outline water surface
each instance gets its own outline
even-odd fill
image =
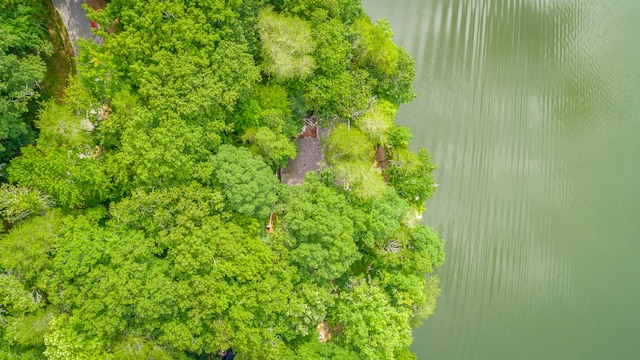
[[[415,334],[413,350],[422,359],[640,359],[640,215],[640,1],[580,0],[395,0],[363,0],[365,8],[372,18],[386,17],[391,22],[396,42],[406,47],[417,61],[416,101],[401,108],[398,121],[411,127],[415,135],[412,145],[427,147],[437,165],[438,194],[427,205],[426,220],[445,237],[446,264],[439,270],[443,291],[435,314]]]

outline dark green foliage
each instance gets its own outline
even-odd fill
[[[0,1],[0,162],[6,162],[21,145],[30,141],[33,134],[30,126],[25,122],[24,117],[28,110],[28,106],[34,102],[39,96],[38,89],[38,82],[43,80],[46,68],[43,58],[51,53],[52,49],[51,44],[41,39],[44,33],[43,29],[36,24],[36,14],[38,5],[26,0],[18,0],[8,1]]]
[[[241,359],[410,359],[411,328],[433,312],[439,291],[437,277],[425,277],[443,262],[442,241],[433,229],[416,223],[425,200],[433,195],[432,166],[425,150],[416,155],[409,150],[410,130],[393,123],[398,104],[412,99],[413,59],[391,41],[391,29],[385,20],[373,26],[357,0],[182,0],[146,1],[112,0],[105,9],[88,15],[103,27],[97,31],[104,43],[80,42],[79,72],[70,82],[64,100],[44,103],[34,123],[41,134],[36,144],[23,147],[5,170],[9,183],[0,187],[0,214],[5,224],[0,236],[0,357],[43,359],[210,359],[231,346]],[[315,115],[331,134],[322,141],[325,158],[320,175],[309,173],[301,186],[282,186],[275,173],[297,155],[296,142],[303,118]],[[30,44],[0,54],[0,61],[36,55],[39,37],[23,31],[24,38],[4,37],[5,44]]]

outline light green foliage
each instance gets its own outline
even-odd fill
[[[332,318],[336,322],[344,325],[345,342],[354,348],[367,359],[395,359],[394,353],[399,349],[407,348],[411,341],[411,330],[408,321],[411,314],[409,310],[393,306],[390,302],[388,297],[377,285],[363,281],[353,285],[349,292],[340,295],[341,302]]]
[[[14,353],[16,357],[23,356],[27,358],[41,358],[44,345],[43,338],[52,316],[52,311],[43,309],[47,304],[46,296],[49,282],[52,273],[51,257],[55,254],[55,241],[62,231],[63,222],[59,209],[54,209],[44,216],[30,218],[14,226],[8,234],[3,235],[0,239],[0,269],[3,273],[0,277],[0,344],[5,344],[7,348],[0,347],[0,355],[5,351]]]
[[[167,348],[148,338],[129,335],[127,338],[113,346],[113,355],[115,359],[130,360],[147,360],[151,359],[158,360],[185,360],[189,358],[182,352]]]
[[[34,294],[26,290],[22,282],[12,275],[2,274],[0,277],[0,307],[3,311],[1,316],[4,318],[6,315],[14,316],[32,312],[36,310],[40,307],[37,300],[34,296]]]
[[[247,97],[259,76],[258,68],[254,63],[247,44],[240,31],[237,10],[241,7],[239,1],[226,2],[215,0],[193,2],[173,1],[112,1],[108,9],[91,16],[101,23],[115,26],[118,30],[100,47],[87,44],[79,59],[80,74],[86,87],[101,101],[124,89],[131,89],[139,94],[144,103],[154,109],[177,113],[186,119],[202,122],[214,116],[227,115],[235,109],[236,102]]]
[[[246,114],[245,119],[253,119],[249,124],[245,121],[243,125],[252,125],[246,128],[241,138],[248,145],[251,152],[255,155],[260,155],[266,163],[272,167],[284,167],[290,158],[295,158],[297,151],[295,143],[289,139],[291,123],[291,109],[286,90],[279,86],[261,86],[257,87],[251,115]]]
[[[65,208],[72,208],[94,204],[106,198],[109,182],[104,173],[101,164],[92,158],[61,147],[57,147],[41,149],[33,146],[29,146],[22,149],[22,155],[12,161],[7,171],[9,180],[23,186],[34,188],[52,196],[57,204]]]
[[[350,190],[362,199],[370,199],[381,195],[384,191],[386,185],[380,172],[371,162],[365,161],[347,161],[336,162],[331,168],[334,172],[336,183],[343,187],[344,190]]]
[[[50,324],[50,331],[45,335],[44,340],[46,347],[44,354],[50,360],[66,360],[70,359],[85,360],[106,360],[114,358],[104,351],[105,344],[97,339],[87,339],[86,335],[81,331],[77,331],[69,320],[69,316],[61,315],[53,319]]]
[[[338,19],[344,23],[349,24],[364,13],[359,1],[345,0],[284,0],[284,10],[302,18],[310,20],[316,23],[320,23],[328,19]]]
[[[382,176],[378,170],[373,164],[373,158],[375,154],[374,147],[365,134],[357,128],[353,127],[349,129],[347,125],[343,124],[339,124],[334,127],[329,138],[324,141],[324,152],[326,161],[330,164],[335,176],[335,181],[346,190],[353,190],[355,194],[364,199],[375,197],[383,193],[380,189],[384,189],[385,185]]]
[[[296,157],[297,151],[295,143],[289,139],[289,137],[279,132],[275,132],[267,127],[260,127],[258,128],[251,128],[246,131],[242,138],[246,142],[250,145],[249,149],[256,155],[260,155],[269,166],[285,167],[288,160]]]
[[[51,259],[56,251],[56,240],[63,230],[63,217],[59,209],[50,210],[45,216],[32,217],[13,227],[9,233],[0,238],[0,268],[8,270],[18,276],[30,286],[42,290],[46,290],[48,281],[52,271]]]
[[[354,44],[356,49],[355,61],[358,66],[369,70],[376,83],[373,93],[377,96],[398,105],[412,100],[416,97],[412,89],[412,85],[415,74],[415,62],[409,53],[403,48],[396,46],[392,40],[392,33],[389,22],[385,19],[378,20],[375,26],[371,23],[368,17],[364,16],[356,20],[353,26],[353,30],[356,34],[356,40]]]
[[[412,227],[408,227],[404,226],[400,228],[389,238],[384,246],[379,251],[376,261],[381,267],[401,271],[407,274],[412,274],[416,275],[425,274],[432,272],[433,268],[441,265],[444,261],[443,244],[437,233],[432,229],[424,224]]]
[[[391,31],[389,22],[385,19],[378,20],[376,25],[373,25],[367,16],[363,16],[355,21],[353,27],[357,37],[355,45],[357,54],[356,59],[357,63],[366,68],[372,68],[375,72],[387,75],[391,74],[395,69],[399,54],[398,47],[393,43],[392,38],[393,34]]]
[[[298,134],[299,130],[299,119],[294,119],[290,97],[286,89],[277,85],[268,85],[266,86],[258,86],[255,95],[260,107],[260,111],[259,115],[261,119],[260,124],[269,127],[277,132],[280,131],[285,135],[289,135],[294,136]]]
[[[0,212],[2,219],[10,223],[15,223],[23,220],[33,214],[37,215],[45,211],[53,205],[52,199],[48,196],[43,194],[36,189],[21,187],[8,184],[4,184],[0,186]]]
[[[430,275],[424,285],[424,302],[416,307],[414,307],[414,312],[413,316],[410,320],[412,327],[417,327],[423,324],[426,319],[434,313],[436,306],[437,299],[441,292],[439,285],[439,277],[436,275]]]
[[[310,172],[301,187],[289,194],[290,198],[284,199],[287,204],[282,220],[283,227],[290,236],[286,239],[286,243],[290,250],[291,261],[310,277],[319,281],[327,281],[336,279],[346,273],[350,265],[360,257],[353,238],[354,232],[354,227],[349,215],[350,209],[346,203],[346,199],[335,190],[321,183],[315,175]]]
[[[30,140],[31,129],[23,120],[23,116],[28,110],[28,105],[39,97],[37,81],[42,81],[46,68],[42,57],[46,56],[51,53],[51,44],[41,40],[42,29],[36,25],[35,16],[37,7],[29,1],[21,0],[8,1],[0,2],[0,162],[6,162],[21,145]]]
[[[358,129],[353,127],[349,129],[346,124],[337,124],[332,130],[330,136],[325,142],[324,154],[326,159],[329,163],[334,164],[343,161],[361,161],[372,162],[375,152],[373,144],[368,140],[366,135]]]
[[[48,329],[48,325],[54,315],[41,310],[31,315],[26,315],[14,318],[8,321],[6,327],[5,340],[15,346],[27,348],[32,347],[37,347],[40,351],[44,350],[44,336]]]
[[[358,202],[356,210],[353,215],[354,223],[357,229],[359,245],[360,249],[367,249],[371,250],[381,248],[398,230],[407,214],[409,208],[407,203],[400,198],[392,188],[388,187],[379,190],[381,195],[374,197],[366,201]]]
[[[121,226],[142,230],[149,236],[155,236],[159,234],[165,234],[177,228],[192,229],[201,225],[203,218],[219,213],[223,210],[224,203],[222,194],[218,191],[203,186],[195,182],[180,186],[165,188],[148,192],[142,189],[137,189],[131,196],[111,206],[110,213],[116,223]]]
[[[246,47],[223,40],[216,48],[209,58],[202,58],[202,54],[181,55],[177,56],[168,51],[156,52],[151,59],[152,65],[139,70],[139,81],[140,87],[138,91],[142,98],[147,100],[152,108],[160,109],[164,111],[174,111],[186,119],[196,119],[201,121],[216,113],[233,110],[237,101],[249,91],[258,76],[258,71],[251,58]]]
[[[244,228],[205,213],[191,214],[191,220],[177,223],[171,230],[160,230],[157,237],[146,237],[135,231],[127,230],[128,225],[137,225],[114,217],[106,228],[98,226],[105,213],[96,210],[76,218],[58,244],[58,255],[55,260],[58,293],[55,302],[75,310],[63,331],[74,331],[81,326],[83,330],[82,343],[76,346],[86,352],[86,346],[108,339],[127,328],[157,334],[157,340],[175,350],[213,353],[218,349],[233,346],[257,358],[269,353],[268,342],[281,342],[276,335],[289,332],[290,322],[286,317],[298,317],[302,314],[287,314],[287,303],[295,292],[286,271],[271,268],[276,262],[268,248],[257,237],[257,224],[252,223]],[[128,216],[132,216],[149,198],[141,194],[136,202],[123,202],[118,205],[118,215],[129,207]],[[168,193],[154,204],[167,206],[178,201],[174,208],[193,207]],[[261,329],[259,324],[274,329],[273,333]],[[146,233],[153,236],[154,229],[148,229]],[[61,344],[53,347],[71,346],[75,344]],[[170,202],[161,201],[169,196]]]
[[[278,180],[264,162],[254,157],[246,149],[223,145],[212,159],[216,179],[222,187],[225,198],[233,210],[245,215],[261,218],[267,217],[274,206],[277,196]]]
[[[41,109],[36,125],[40,131],[40,136],[38,142],[40,145],[55,146],[64,146],[76,149],[80,149],[91,144],[89,133],[94,128],[97,116],[90,116],[88,109],[79,115],[74,113],[69,105],[59,105],[54,100],[46,102]],[[93,112],[97,113],[97,109],[92,109]]]
[[[373,143],[378,146],[386,146],[389,142],[389,134],[394,125],[394,120],[397,108],[395,105],[385,100],[380,100],[379,102],[370,107],[356,123],[359,129],[368,136]]]
[[[280,81],[291,79],[304,79],[311,75],[315,66],[314,60],[311,55],[315,46],[311,35],[310,24],[296,17],[286,16],[264,9],[259,16],[258,26],[262,43],[265,71],[274,76]]]
[[[263,112],[269,112],[262,115],[266,124],[275,128],[284,125],[279,122],[285,118],[291,116],[291,106],[287,91],[283,87],[276,85],[269,85],[265,86],[257,86],[255,95]],[[272,116],[271,111],[283,118],[269,118]]]
[[[413,271],[418,274],[430,273],[434,267],[438,267],[442,265],[444,261],[443,243],[436,231],[427,225],[421,225],[410,228],[410,246],[408,250],[416,250],[411,252],[411,255],[417,260],[410,263],[411,265],[415,267]]]
[[[409,203],[419,207],[423,207],[425,201],[433,196],[435,189],[432,172],[436,167],[430,161],[430,155],[422,148],[417,155],[405,149],[401,149],[394,152],[389,162],[389,167],[385,172],[389,184],[395,187],[399,194]]]
[[[199,169],[199,162],[204,161],[209,153],[203,146],[206,141],[203,128],[195,125],[188,125],[173,115],[169,117],[158,119],[153,113],[140,108],[130,115],[129,122],[122,131],[121,142],[119,151],[107,154],[106,165],[109,175],[113,177],[117,185],[123,189],[130,189],[142,186],[154,187],[161,186],[170,186],[190,180]]]
[[[41,294],[36,291],[29,291],[22,281],[10,274],[0,274],[0,356],[9,353],[25,355],[29,355],[33,358],[38,358],[38,351],[42,354],[42,338],[47,326],[47,317],[41,309],[44,304]]]
[[[418,211],[433,192],[429,154],[409,152],[410,130],[393,124],[397,105],[412,98],[413,59],[393,44],[388,22],[370,23],[357,0],[280,0],[271,2],[232,0],[111,0],[105,9],[88,15],[101,25],[102,45],[80,41],[79,70],[59,103],[46,102],[34,123],[41,129],[37,144],[25,147],[6,169],[8,183],[0,187],[0,212],[7,228],[0,235],[0,357],[66,359],[183,359],[214,358],[217,351],[231,347],[242,359],[413,359],[410,328],[434,311],[438,291],[437,278],[425,276],[443,262],[442,242],[434,230],[416,223]],[[320,175],[308,174],[302,186],[282,186],[274,174],[297,153],[292,137],[299,132],[301,118],[314,115],[332,132],[323,140],[326,167]],[[0,38],[0,44],[32,44],[31,48],[0,52],[0,59],[35,55],[39,37],[30,35],[21,40],[12,35]],[[376,147],[385,150],[390,162],[384,178],[374,159]],[[329,342],[319,342],[317,326],[322,323],[331,325]],[[10,24],[1,22],[0,32]]]
[[[299,359],[312,360],[323,360],[327,359],[338,360],[362,360],[366,359],[353,350],[336,344],[336,342],[321,343],[315,339],[310,340],[312,341],[307,342],[300,346],[298,348],[295,354],[291,354],[285,357],[286,360],[295,360]]]
[[[406,49],[398,47],[398,57],[396,65],[393,71],[386,76],[376,76],[377,82],[377,86],[375,91],[376,95],[387,99],[395,104],[400,104],[412,101],[416,96],[413,92],[412,86],[415,75],[415,63],[413,59]]]

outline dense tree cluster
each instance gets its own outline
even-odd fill
[[[52,46],[45,37],[46,26],[38,23],[36,19],[42,9],[39,4],[32,1],[22,0],[0,0],[0,163],[6,162],[21,145],[31,140],[33,136],[33,129],[25,120],[25,114],[29,111],[29,107],[39,96],[39,81],[43,80],[46,70],[46,66],[43,58],[51,53]]]
[[[411,328],[433,311],[438,291],[437,277],[426,275],[443,262],[442,242],[434,230],[415,221],[434,190],[428,153],[423,150],[417,154],[408,149],[411,133],[393,122],[398,105],[412,99],[413,59],[393,42],[388,22],[371,23],[356,0],[112,0],[106,8],[90,15],[101,27],[102,44],[82,42],[78,70],[60,103],[46,103],[38,117],[39,139],[8,164],[0,191],[0,212],[5,226],[0,238],[0,356],[12,359],[206,359],[230,347],[242,359],[410,359]],[[309,172],[301,186],[283,186],[275,175],[298,151],[292,137],[300,131],[302,117],[315,115],[330,132],[323,142],[326,163],[320,173]],[[1,43],[0,60],[30,53],[34,48],[9,51]]]

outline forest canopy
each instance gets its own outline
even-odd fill
[[[0,236],[0,358],[20,359],[214,359],[230,347],[240,359],[416,359],[409,350],[412,329],[434,311],[439,279],[430,273],[444,262],[443,244],[435,230],[419,221],[426,200],[434,195],[433,166],[426,150],[410,150],[410,129],[393,123],[398,106],[413,99],[414,60],[392,41],[391,25],[384,19],[373,24],[357,0],[113,0],[103,9],[89,14],[103,43],[80,41],[76,73],[61,100],[42,103],[34,123],[38,137],[32,145],[23,143],[24,82],[28,92],[43,73],[35,56],[47,47],[20,26],[28,13],[21,1],[3,1],[0,12],[0,60],[29,70],[23,74],[0,72],[1,139],[6,152],[20,149],[3,170],[0,201],[3,230]],[[320,141],[325,158],[318,171],[308,172],[300,186],[281,184],[277,173],[299,154],[295,139],[312,116],[327,133]]]
[[[0,5],[0,163],[6,162],[20,146],[30,141],[34,137],[33,130],[27,120],[27,114],[39,95],[39,82],[43,81],[46,70],[44,58],[51,54],[52,46],[44,35],[47,28],[38,23],[38,17],[42,16],[40,7],[32,2],[24,0],[1,0]]]

